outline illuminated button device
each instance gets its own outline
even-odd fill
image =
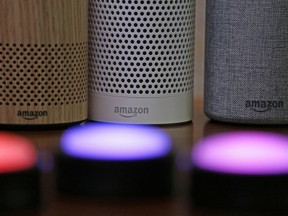
[[[37,154],[34,148],[30,142],[24,138],[19,136],[7,133],[0,133],[0,211],[6,211],[17,210],[30,209],[38,207],[39,203],[39,174],[36,166]]]
[[[110,124],[100,124],[89,124],[68,129],[62,136],[60,153],[58,157],[58,188],[60,192],[71,194],[98,197],[104,197],[165,196],[170,194],[172,185],[172,160],[171,151],[172,145],[170,137],[163,131],[157,128],[145,126]]]
[[[231,133],[214,135],[203,140],[194,148],[192,155],[192,161],[194,165],[192,173],[192,196],[195,204],[198,206],[223,209],[246,211],[266,212],[273,211],[274,213],[288,211],[288,139],[286,136],[264,132],[233,132]]]

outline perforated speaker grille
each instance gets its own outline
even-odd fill
[[[118,95],[154,95],[179,94],[193,91],[193,78],[192,74],[193,70],[194,54],[194,19],[195,0],[153,0],[90,0],[89,18],[90,60],[90,91]]]
[[[88,80],[87,73],[87,53],[88,45],[86,41],[85,43],[59,44],[0,44],[0,105],[13,106],[49,106],[66,105],[82,103],[87,101],[87,84]]]

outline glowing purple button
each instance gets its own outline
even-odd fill
[[[288,137],[281,135],[265,132],[233,132],[231,133],[220,134],[205,138],[196,145],[192,153],[192,160],[195,165],[200,168],[212,171],[225,173],[236,174],[259,175],[283,174],[288,172]]]
[[[64,133],[61,139],[61,147],[64,153],[74,157],[99,160],[138,160],[151,159],[164,156],[168,154],[171,151],[172,145],[170,137],[163,131],[157,128],[145,126],[128,125],[97,123],[93,124],[87,124],[83,126],[80,126],[69,129]]]

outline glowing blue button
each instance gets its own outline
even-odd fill
[[[64,132],[61,139],[61,147],[64,153],[73,157],[96,160],[140,160],[151,159],[165,156],[172,150],[172,143],[170,138],[167,133],[160,129],[154,127],[134,125],[111,124],[101,123],[96,123],[94,124],[88,124],[71,128]]]

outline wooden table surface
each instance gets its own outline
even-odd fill
[[[162,127],[170,134],[174,141],[175,165],[175,191],[173,197],[144,199],[123,199],[105,200],[74,197],[65,196],[57,193],[55,185],[55,175],[54,171],[56,167],[52,167],[53,156],[57,150],[62,131],[44,131],[40,132],[18,131],[14,132],[25,136],[32,140],[38,148],[41,162],[45,170],[42,175],[42,192],[43,206],[39,211],[33,212],[26,211],[8,214],[7,215],[34,216],[93,216],[165,216],[218,216],[239,215],[241,214],[231,213],[221,211],[217,212],[213,210],[205,209],[195,209],[189,196],[189,191],[191,180],[189,176],[190,169],[189,165],[191,149],[196,142],[208,135],[220,132],[236,130],[258,130],[278,132],[287,134],[287,127],[258,127],[226,124],[214,122],[210,122],[203,112],[203,104],[202,100],[196,98],[193,123],[183,125]],[[249,213],[247,215],[254,215]],[[0,215],[6,215],[1,213]]]

